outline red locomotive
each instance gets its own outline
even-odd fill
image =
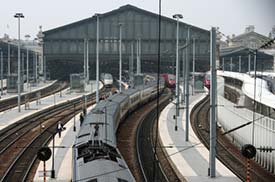
[[[167,86],[169,88],[175,88],[176,82],[175,77],[176,79],[175,75],[166,73],[167,74],[162,74],[163,77],[165,82],[165,86]]]

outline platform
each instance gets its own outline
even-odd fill
[[[75,140],[75,138],[80,128],[79,114],[78,114],[74,117],[76,117],[76,129],[75,133],[73,130],[74,122],[74,118],[73,118],[65,125],[66,129],[66,130],[62,132],[61,137],[60,139],[57,134],[56,136],[55,134],[55,145],[54,162],[55,178],[47,177],[46,179],[47,181],[51,181],[66,182],[71,181],[72,177],[72,147]],[[42,182],[44,178],[39,175],[43,169],[43,164],[44,163],[40,162],[33,180],[35,182]],[[51,172],[52,168],[52,158],[46,162],[46,170]],[[93,107],[93,105],[87,109],[88,113]],[[51,141],[48,146],[52,149],[52,141]]]
[[[209,152],[207,148],[201,143],[192,129],[192,128],[189,124],[189,142],[185,142],[185,112],[182,110],[180,110],[180,122],[178,122],[178,131],[175,131],[175,121],[172,116],[175,115],[175,104],[171,103],[162,111],[160,116],[159,123],[159,130],[161,142],[164,147],[174,166],[177,170],[187,181],[192,182],[206,182],[210,181],[229,182],[238,182],[242,181],[238,178],[216,158],[216,178],[211,178],[208,176],[209,160]],[[190,106],[189,110],[191,111],[195,104],[197,103],[207,95],[204,93],[199,93],[201,94],[190,95]]]
[[[24,83],[24,90],[25,91],[21,92],[21,96],[31,92],[35,92],[36,91],[41,90],[54,84],[57,80],[53,80],[53,81],[41,82],[39,83],[35,86],[31,86],[26,84],[28,83]],[[4,89],[3,94],[2,96],[1,94],[0,103],[3,100],[11,99],[12,98],[17,97],[18,94],[16,93],[7,93],[7,89]]]
[[[94,85],[92,88],[90,86],[88,87],[87,88],[86,92],[82,93],[78,93],[70,92],[70,89],[66,89],[62,91],[57,94],[54,94],[40,99],[40,101],[34,101],[29,103],[29,108],[27,109],[26,110],[24,105],[21,105],[21,111],[19,114],[18,110],[18,107],[13,108],[2,112],[0,112],[0,130],[11,124],[16,122],[23,118],[31,115],[42,110],[50,107],[54,105],[57,105],[63,102],[67,102],[71,100],[82,96],[91,93],[89,92],[93,89],[94,92],[95,90],[95,82],[91,83]],[[102,86],[102,84],[100,84],[100,89]]]

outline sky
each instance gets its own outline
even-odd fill
[[[21,37],[23,37],[27,34],[31,35],[32,40],[37,34],[39,29],[39,25],[42,25],[43,30],[48,30],[90,17],[96,13],[104,13],[118,8],[123,5],[130,4],[158,14],[159,0],[102,0],[98,1],[92,0],[49,0],[45,1],[33,0],[8,0],[3,0],[0,7],[0,37],[3,37],[4,33],[8,34],[11,38],[17,38],[17,27],[18,21],[13,17],[15,13],[19,12],[23,13],[25,17],[21,22]],[[239,34],[244,33],[245,27],[249,25],[255,25],[255,31],[259,33],[267,36],[275,24],[275,0],[162,0],[162,15],[168,17],[172,17],[173,14],[182,14],[183,18],[181,21],[201,28],[209,30],[213,27],[219,27],[221,32],[226,35]]]

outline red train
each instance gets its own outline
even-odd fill
[[[165,82],[165,86],[167,86],[169,88],[175,88],[176,84],[176,80],[174,79],[176,79],[175,75],[171,74],[169,74],[165,73],[167,74],[162,74],[162,78],[163,77]]]
[[[209,90],[210,90],[210,74],[211,73],[207,72],[206,73],[204,76],[204,81],[203,82],[205,87]]]

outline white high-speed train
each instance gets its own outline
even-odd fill
[[[156,82],[152,82],[140,87],[131,88],[120,93],[110,96],[108,99],[100,101],[86,116],[79,132],[76,138],[73,149],[73,181],[90,182],[126,182],[135,181],[135,180],[122,156],[116,146],[116,131],[121,121],[138,106],[147,102],[157,96],[157,86]],[[161,82],[160,87],[160,91],[162,91],[165,83]]]
[[[100,78],[102,82],[103,82],[106,87],[107,85],[107,87],[112,85],[113,83],[113,78],[111,74],[107,73],[102,73],[100,77],[102,78]]]

